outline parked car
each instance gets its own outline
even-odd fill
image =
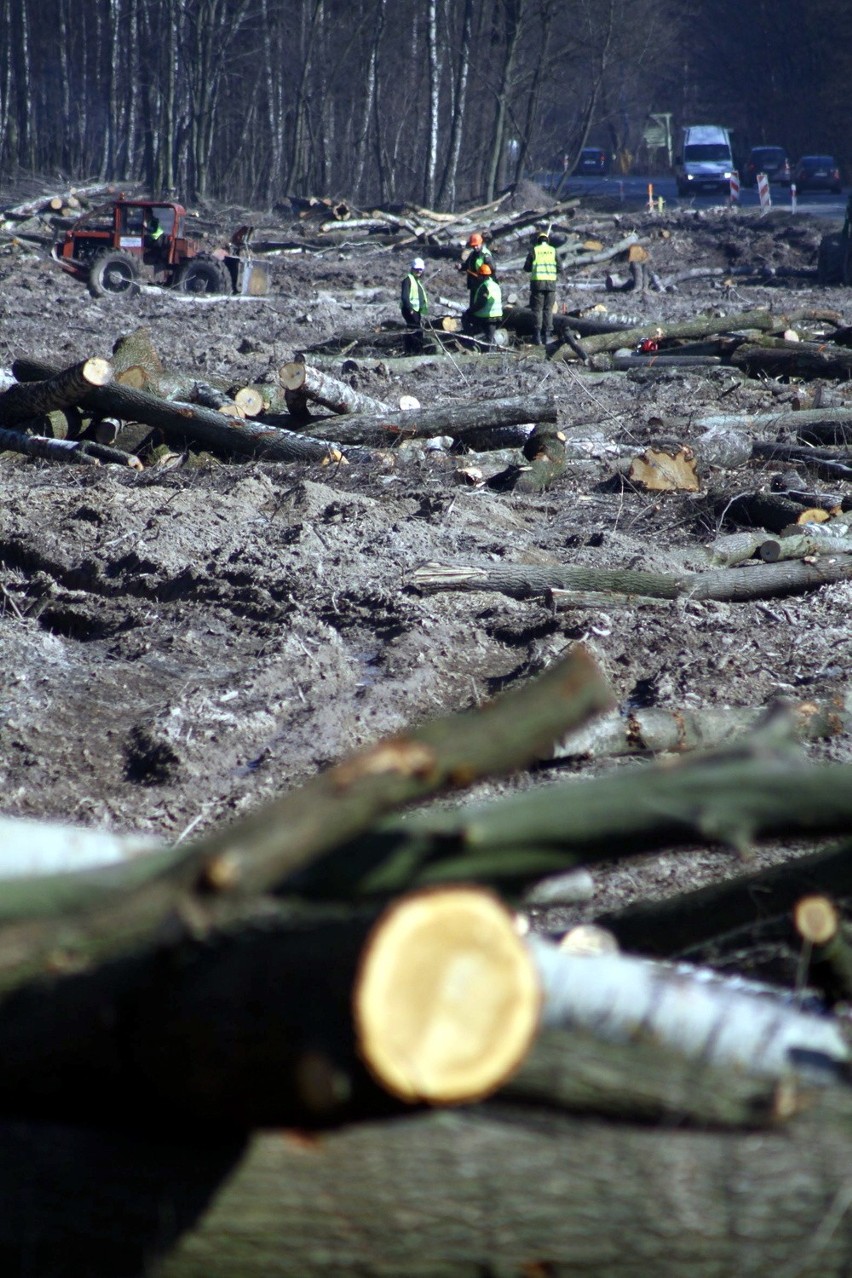
[[[756,183],[758,174],[764,173],[770,182],[789,186],[792,179],[789,159],[784,149],[777,146],[760,146],[752,148],[743,169],[743,185],[752,185]]]
[[[585,147],[581,151],[572,173],[577,176],[607,176],[610,172],[611,165],[609,152],[598,147]]]
[[[801,157],[793,170],[792,179],[798,191],[809,190],[826,190],[836,194],[841,193],[842,181],[839,167],[834,157],[830,155],[820,155],[809,155]]]

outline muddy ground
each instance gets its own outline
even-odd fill
[[[426,717],[470,706],[542,668],[579,639],[593,650],[622,703],[680,707],[765,705],[778,696],[826,696],[842,688],[850,662],[850,582],[779,600],[566,612],[489,593],[418,595],[406,581],[423,561],[649,567],[702,566],[701,547],[728,527],[707,490],[766,488],[782,466],[757,462],[737,472],[703,471],[701,492],[650,494],[614,479],[606,441],[646,445],[657,417],[766,411],[788,406],[804,387],[738,376],[730,368],[593,373],[576,363],[541,362],[529,348],[508,350],[496,364],[464,353],[401,375],[382,367],[346,374],[360,388],[385,401],[414,393],[424,406],[546,391],[558,402],[561,427],[573,437],[596,436],[601,446],[539,496],[466,487],[454,480],[459,457],[410,443],[388,464],[325,467],[183,457],[139,473],[0,457],[0,639],[5,675],[0,701],[2,811],[175,838],[208,829],[297,784],[360,745]],[[95,299],[40,251],[0,245],[0,368],[26,354],[66,365],[89,355],[110,355],[114,341],[146,325],[166,367],[254,382],[272,378],[277,366],[341,331],[398,319],[398,285],[412,250],[362,241],[270,258],[274,292],[264,299],[204,300],[149,289],[130,299]],[[643,295],[606,293],[604,264],[562,276],[558,302],[568,310],[601,305],[648,322],[755,309],[833,308],[852,323],[852,293],[817,285],[815,266],[822,221],[799,214],[688,210],[658,215],[586,204],[574,213],[574,226],[612,242],[630,228],[649,238],[653,268],[662,280],[696,267],[722,268]],[[595,872],[596,894],[586,915],[640,895],[666,894],[740,869],[730,851],[675,853]],[[428,257],[426,282],[430,295],[461,298],[460,278],[449,257]],[[806,747],[815,758],[849,758],[849,734]],[[479,796],[553,780],[549,772],[482,787]],[[561,777],[637,764],[579,761],[564,768]],[[504,468],[506,458],[469,457],[487,476]],[[758,853],[757,864],[803,850],[773,845]],[[526,294],[523,272],[509,272],[503,288]],[[240,221],[231,211],[207,210],[208,217]],[[827,487],[803,475],[803,487]]]

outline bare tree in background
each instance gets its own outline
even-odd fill
[[[648,111],[670,112],[675,123],[703,116],[735,128],[742,141],[782,143],[795,155],[807,149],[831,150],[852,167],[847,105],[852,45],[852,9],[845,0],[639,0],[234,0],[0,0],[0,171],[7,175],[42,172],[142,182],[154,192],[177,188],[185,198],[224,197],[273,203],[290,193],[337,194],[363,203],[413,201],[442,205],[493,197],[503,187],[565,155],[568,165],[588,138],[608,142],[627,164],[636,152]]]

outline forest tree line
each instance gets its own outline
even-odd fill
[[[852,179],[848,100],[852,46],[852,8],[846,0],[575,0],[0,0],[0,176],[6,180],[23,174],[142,183],[154,195],[170,190],[185,199],[219,198],[269,207],[288,195],[329,195],[364,205],[409,201],[436,208],[487,198],[527,173],[568,166],[587,142],[605,145],[622,165],[660,166],[666,155],[643,152],[643,131],[651,112],[669,114],[673,124],[714,121],[732,128],[741,147],[764,143],[785,145],[793,158],[806,151],[832,151]]]

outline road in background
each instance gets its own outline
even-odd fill
[[[654,200],[663,199],[664,207],[689,208],[706,208],[722,205],[727,206],[729,201],[721,191],[705,191],[686,197],[678,197],[675,178],[669,175],[653,177],[629,174],[600,177],[569,177],[562,190],[562,196],[604,196],[635,205],[637,201],[647,202],[649,185],[653,188]],[[849,192],[847,188],[839,195],[826,192],[809,191],[797,194],[797,212],[843,221]],[[790,212],[792,207],[790,187],[774,185],[771,189],[772,209]],[[745,209],[759,209],[759,202],[756,187],[742,187],[740,194],[739,207]],[[535,174],[532,178],[547,189],[555,189],[560,174]]]

